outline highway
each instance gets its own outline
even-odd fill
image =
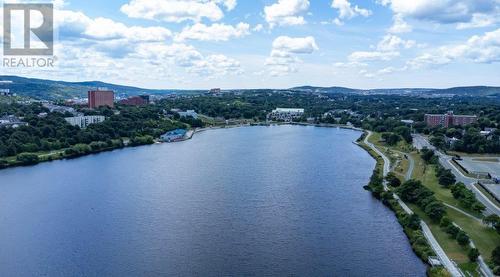
[[[462,272],[458,269],[456,265],[451,261],[434,237],[431,231],[425,222],[422,219],[420,223],[424,235],[432,248],[438,257],[442,264],[448,271],[452,276],[456,277],[463,276]],[[385,177],[390,171],[390,161],[381,151],[376,148],[374,144],[370,143],[368,140],[372,133],[373,132],[367,130],[368,134],[365,138],[364,143],[370,147],[374,151],[383,158],[384,162],[384,166],[383,171]],[[395,194],[393,194],[394,197],[402,207],[408,214],[413,214],[413,211]],[[410,167],[406,175],[408,181],[410,179],[412,174],[414,166],[414,162],[410,155],[406,155],[411,159],[410,161]],[[384,179],[384,187],[387,192],[388,189],[387,184],[386,184]]]
[[[487,197],[473,185],[478,182],[478,179],[473,178],[465,176],[461,171],[454,166],[451,162],[452,157],[445,154],[438,150],[432,145],[428,142],[426,138],[416,133],[413,137],[413,143],[416,148],[420,150],[424,147],[434,150],[439,159],[440,164],[446,169],[450,169],[456,178],[457,182],[461,182],[465,184],[468,188],[474,192],[478,200],[486,207],[485,215],[494,214],[500,215],[500,208],[496,205]]]

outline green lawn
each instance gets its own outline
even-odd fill
[[[491,257],[491,253],[495,247],[500,245],[500,236],[492,229],[486,227],[479,222],[453,209],[447,208],[448,217],[465,231],[476,245],[476,246],[485,259],[489,260]],[[415,160],[415,169],[413,175],[413,179],[421,180],[423,184],[434,192],[437,199],[441,201],[467,211],[469,213],[478,217],[482,216],[461,206],[458,200],[454,199],[450,190],[442,187],[439,184],[436,176],[434,167],[425,164],[418,154],[414,153],[412,155]],[[436,229],[431,228],[434,234]],[[439,236],[435,234],[437,238]]]
[[[449,235],[440,228],[439,224],[435,223],[417,206],[413,204],[407,205],[418,215],[425,221],[431,230],[434,236],[442,248],[443,248],[450,258],[458,263],[464,263],[469,262],[467,255],[468,248],[459,245],[455,239],[450,237]]]

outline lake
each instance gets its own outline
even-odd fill
[[[0,171],[0,276],[291,276],[425,276],[426,267],[412,251],[409,243],[393,213],[363,188],[369,180],[376,162],[362,149],[353,143],[362,133],[351,130],[294,126],[273,126],[214,130],[198,133],[189,141],[124,149],[83,157]]]

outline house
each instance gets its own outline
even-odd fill
[[[13,115],[10,115],[6,116],[0,117],[0,127],[13,128],[17,128],[21,126],[26,126],[29,124],[20,120],[22,119],[20,119]]]

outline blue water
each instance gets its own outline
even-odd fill
[[[310,127],[282,126],[278,127],[252,127],[209,131],[197,134],[189,141],[119,150],[80,158],[0,171],[0,276],[303,276],[424,276],[426,268],[413,252],[393,213],[362,188],[368,181],[374,166],[374,160],[363,150],[351,142],[361,136],[357,131]]]

